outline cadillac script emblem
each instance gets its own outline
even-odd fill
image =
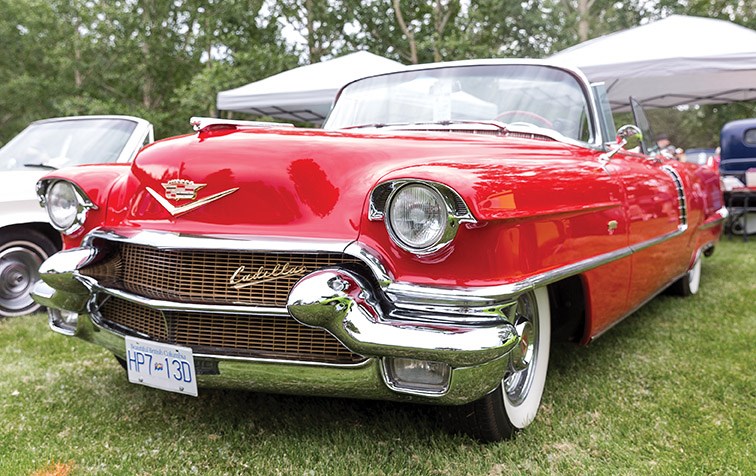
[[[276,280],[282,278],[300,275],[304,274],[307,270],[306,266],[293,265],[287,262],[282,264],[276,264],[275,267],[268,269],[262,266],[256,269],[246,270],[246,266],[241,266],[235,270],[229,280],[229,285],[235,289],[240,289],[256,285],[265,282]]]
[[[233,188],[202,198],[194,202],[179,206],[174,205],[167,200],[196,200],[198,191],[208,184],[198,184],[190,180],[180,179],[173,179],[161,184],[165,191],[164,197],[150,187],[146,187],[147,192],[164,208],[173,216],[177,216],[188,212],[235,192],[239,188]]]
[[[190,180],[174,179],[161,184],[165,190],[165,197],[169,199],[182,200],[192,200],[196,199],[197,191],[207,185],[205,184],[197,184]]]

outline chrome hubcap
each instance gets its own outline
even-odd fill
[[[34,250],[23,246],[11,246],[0,252],[0,309],[9,314],[18,313],[32,309],[35,305],[30,295],[33,286],[39,278],[38,270],[44,258]]]
[[[529,366],[532,360],[534,347],[533,344],[534,333],[533,326],[530,321],[521,321],[515,326],[520,337],[520,340],[517,346],[513,349],[512,353],[511,362],[512,370],[516,372],[526,370]]]
[[[526,398],[531,386],[536,365],[538,344],[538,316],[534,293],[528,293],[518,298],[516,315],[514,324],[520,337],[520,341],[510,355],[510,372],[503,382],[503,386],[506,397],[513,405],[518,405]]]

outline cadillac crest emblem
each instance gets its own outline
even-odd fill
[[[229,189],[203,198],[196,201],[197,197],[197,192],[208,184],[198,184],[190,180],[182,179],[173,179],[161,184],[165,191],[164,197],[150,187],[146,187],[146,191],[167,211],[173,216],[178,216],[203,206],[228,195],[238,190],[238,187]],[[193,202],[179,206],[177,206],[168,201],[169,199],[178,200],[192,200]]]
[[[206,184],[197,184],[190,180],[178,179],[173,179],[161,184],[165,190],[165,196],[167,199],[182,200],[192,200],[196,199],[197,191],[206,186]]]

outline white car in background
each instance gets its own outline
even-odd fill
[[[142,146],[154,141],[153,126],[146,120],[129,116],[78,116],[41,120],[32,123],[0,149],[0,317],[25,315],[40,307],[28,296],[38,278],[38,268],[45,259],[60,249],[61,242],[59,233],[51,225],[46,211],[40,207],[35,189],[37,181],[50,170],[83,164],[131,162]]]

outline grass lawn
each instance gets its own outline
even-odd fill
[[[431,407],[381,402],[285,396],[202,389],[196,399],[129,384],[121,367],[110,354],[88,343],[52,333],[43,314],[0,321],[0,475],[49,474],[161,474],[406,475],[609,474],[756,474],[756,243],[724,239],[712,258],[704,260],[701,293],[690,299],[661,295],[587,347],[564,345],[555,347],[542,408],[534,424],[512,441],[486,445],[444,432]]]

